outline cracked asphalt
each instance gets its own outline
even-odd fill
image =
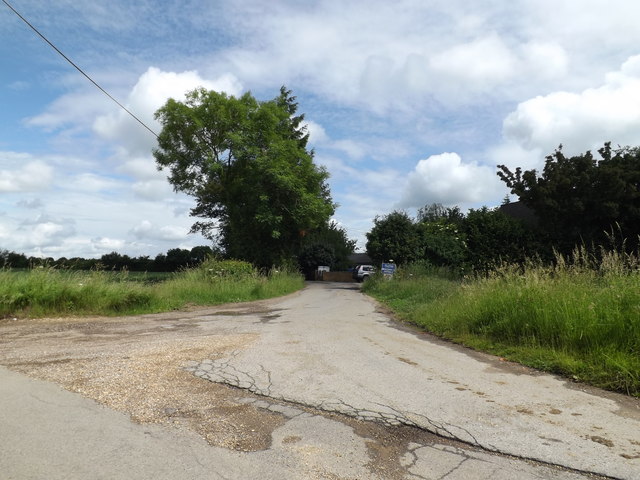
[[[160,479],[531,479],[640,478],[640,400],[599,391],[452,345],[395,322],[353,284],[311,283],[301,292],[281,299],[164,314],[122,318],[0,319],[0,392],[0,473],[6,479],[156,478]]]

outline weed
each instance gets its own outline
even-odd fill
[[[365,291],[387,304],[402,318],[436,334],[478,349],[485,350],[534,367],[560,374],[604,388],[640,396],[640,265],[636,256],[603,250],[597,255],[590,255],[583,249],[577,249],[569,258],[557,256],[553,266],[531,261],[524,265],[502,265],[488,275],[456,280],[433,271],[415,275],[402,274],[389,281],[375,279],[364,286]]]
[[[27,271],[0,270],[0,316],[29,316],[101,314],[110,315],[148,313],[182,308],[186,305],[207,305],[241,301],[248,301],[283,295],[302,288],[303,280],[299,274],[292,272],[260,276],[249,263],[235,261],[207,261],[197,268],[185,270],[175,274],[152,275],[102,271],[83,272],[48,268],[37,268]]]

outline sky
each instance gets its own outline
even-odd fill
[[[106,3],[86,0],[7,0],[16,10],[97,83],[157,133],[161,129],[152,114],[170,98],[183,99],[185,92],[201,86],[236,96],[248,91],[262,101],[276,97],[282,84],[293,91],[307,123],[316,163],[327,168],[333,200],[338,204],[334,217],[363,251],[374,218],[401,209],[414,216],[417,208],[434,203],[466,209],[498,206],[509,192],[496,174],[498,165],[540,170],[546,157],[561,144],[566,155],[598,150],[606,140],[615,145],[640,146],[640,3],[629,0],[369,0],[365,1],[233,0],[112,0]],[[5,4],[0,2],[0,248],[32,256],[97,258],[113,251],[134,256],[154,256],[169,249],[211,244],[207,239],[187,232],[196,219],[188,215],[195,199],[173,191],[164,171],[157,171],[152,153],[156,139],[32,31]]]

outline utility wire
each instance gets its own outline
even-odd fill
[[[61,51],[17,11],[5,0],[1,1],[8,7],[25,23],[38,35],[69,63],[85,77],[95,86],[120,107],[158,139],[158,134],[155,132],[134,114],[111,95],[78,66]]]

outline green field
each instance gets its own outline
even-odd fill
[[[603,388],[640,397],[640,270],[636,257],[609,253],[597,261],[578,251],[570,261],[560,259],[552,268],[533,263],[526,266],[503,266],[488,276],[460,279],[434,269],[414,267],[403,269],[392,281],[376,277],[363,286],[365,291],[387,305],[402,319],[444,338],[543,370]]]
[[[0,269],[0,317],[35,317],[69,315],[115,315],[149,313],[181,309],[188,305],[210,305],[231,302],[250,301],[284,295],[302,288],[304,279],[296,272],[274,270],[264,275],[260,274],[250,265],[244,262],[210,260],[195,268],[176,273],[156,273],[62,270],[44,267],[18,271]]]

